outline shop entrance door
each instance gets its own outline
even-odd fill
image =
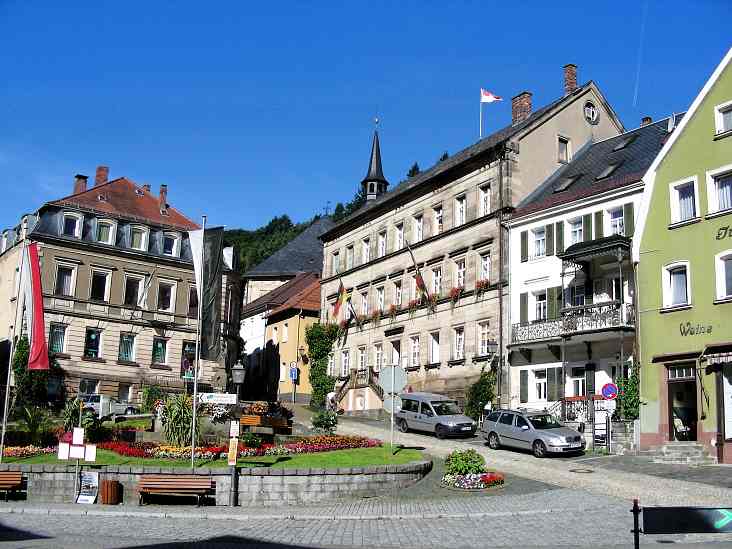
[[[669,418],[669,440],[676,441],[696,441],[698,416],[697,407],[697,392],[694,363],[668,366],[668,396]]]

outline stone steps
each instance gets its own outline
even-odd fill
[[[655,463],[662,463],[692,465],[704,465],[716,463],[716,459],[708,454],[707,449],[700,443],[691,441],[687,442],[678,441],[676,442],[670,442],[658,448],[651,450],[649,454],[652,456]]]

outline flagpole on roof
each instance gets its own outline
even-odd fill
[[[483,122],[482,109],[483,102],[482,97],[482,88],[481,91],[481,95],[479,103],[480,107],[479,114],[479,139],[482,139],[482,126]]]
[[[17,281],[18,281],[15,299],[16,306],[15,317],[11,334],[10,351],[8,362],[8,370],[6,380],[4,400],[4,408],[2,426],[2,433],[0,436],[0,464],[2,461],[4,452],[5,438],[7,427],[7,419],[9,411],[9,406],[10,386],[12,370],[13,358],[16,346],[16,337],[18,321],[18,307],[20,304],[20,294],[22,282],[25,249],[27,244],[27,238],[23,238],[21,249],[19,255],[17,271],[18,275]],[[27,221],[23,220],[20,233],[25,235],[24,226]],[[22,326],[23,313],[21,309],[20,314],[20,322]]]
[[[197,310],[196,351],[194,370],[193,393],[193,412],[191,434],[191,463],[192,471],[195,472],[195,459],[196,441],[195,437],[197,414],[198,384],[198,378],[200,365],[201,347],[201,333],[202,311],[203,299],[199,298]],[[204,278],[205,270],[204,264],[205,254],[205,232],[207,216],[203,215],[202,220],[201,270],[200,288],[196,287],[199,296],[203,297],[204,286],[205,282]]]

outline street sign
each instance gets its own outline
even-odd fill
[[[231,438],[235,438],[239,436],[240,434],[240,424],[239,420],[232,420],[230,423],[230,431],[229,435]]]
[[[685,507],[643,507],[642,511],[643,517],[643,534],[674,534],[697,533],[732,533],[732,508],[707,508]]]
[[[81,481],[79,493],[76,500],[76,503],[83,504],[93,504],[96,500],[98,494],[99,480],[99,472],[88,472],[86,471],[81,473]]]
[[[382,368],[379,374],[379,385],[387,394],[392,392],[396,394],[400,393],[407,385],[407,375],[404,369],[399,366],[387,366]]]
[[[393,412],[395,413],[401,410],[402,404],[402,399],[397,395],[390,395],[388,394],[384,396],[383,407],[386,411],[391,413]]]
[[[610,400],[614,400],[618,395],[618,388],[616,384],[612,383],[606,383],[602,388],[601,393],[604,398]]]
[[[199,402],[207,404],[237,404],[237,394],[221,393],[199,393]]]
[[[291,366],[289,370],[289,379],[294,382],[297,381],[298,377],[298,370],[296,366]]]
[[[237,462],[238,452],[238,438],[235,437],[230,439],[228,452],[227,455],[227,461],[229,466],[235,466]]]

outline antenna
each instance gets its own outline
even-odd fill
[[[328,216],[329,214],[331,201],[329,200],[328,200],[325,207],[325,216]]]

